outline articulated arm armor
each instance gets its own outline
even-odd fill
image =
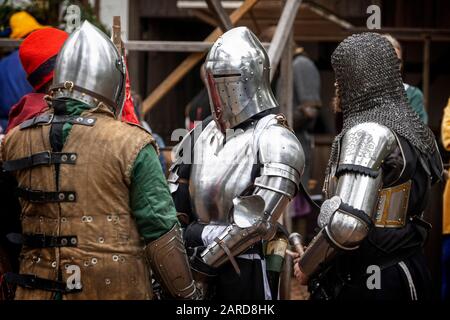
[[[262,166],[259,177],[254,180],[254,189],[251,195],[237,197],[233,199],[232,222],[201,255],[202,260],[209,266],[218,267],[229,260],[234,261],[233,257],[241,253],[262,239],[270,239],[276,231],[276,223],[288,203],[296,194],[304,166],[304,156],[302,148],[296,137],[283,126],[277,124],[264,129],[257,143],[259,154],[259,161]]]
[[[158,280],[167,293],[174,298],[183,299],[196,299],[196,290],[183,242],[180,229],[176,224],[170,231],[154,241],[148,244],[145,250],[147,258],[150,264],[152,270]]]
[[[382,173],[381,166],[384,160],[395,148],[397,144],[395,136],[387,127],[374,123],[364,123],[354,127],[347,131],[341,140],[339,158],[335,174],[337,181],[335,195],[323,203],[318,223],[322,229],[312,241],[299,262],[302,271],[309,276],[317,271],[319,265],[330,260],[340,249],[345,251],[357,249],[362,240],[366,237],[373,222],[380,191],[382,187]]]

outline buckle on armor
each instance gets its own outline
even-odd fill
[[[408,204],[412,182],[410,180],[400,185],[383,189],[381,190],[375,218],[375,226],[380,227],[399,228],[404,227],[406,223]]]

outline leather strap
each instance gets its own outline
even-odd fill
[[[30,119],[23,122],[20,126],[21,130],[34,127],[41,125],[48,125],[52,123],[70,123],[74,125],[76,124],[81,125],[88,126],[92,126],[96,123],[96,118],[90,117],[77,116],[65,115],[43,114]]]
[[[61,164],[69,164],[73,165],[76,163],[77,155],[76,153],[63,153],[47,151],[38,153],[30,155],[31,156],[3,162],[3,167],[4,171],[8,172],[26,169],[33,167],[42,165]]]
[[[233,267],[238,275],[240,276],[241,272],[240,273],[240,269],[234,257],[224,242],[218,238],[214,238],[216,239],[214,240],[224,251],[228,257]]]
[[[41,234],[23,234],[23,245],[34,248],[47,248],[68,247],[76,247],[78,243],[77,236],[53,236]]]
[[[10,272],[4,274],[5,281],[9,283],[18,285],[25,288],[32,289],[37,289],[65,294],[81,292],[83,289],[68,289],[65,282],[46,279],[37,277],[36,275],[24,274],[17,274]]]
[[[34,203],[38,203],[59,202],[57,203],[66,202],[76,202],[76,192],[47,192],[39,190],[32,190],[24,188],[18,187],[17,190],[17,195],[25,200]]]

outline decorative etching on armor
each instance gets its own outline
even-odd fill
[[[347,164],[348,160],[355,159],[355,157],[366,159],[370,159],[375,152],[375,144],[373,140],[373,137],[363,130],[359,130],[355,132],[348,132],[345,138],[345,142],[342,147],[343,147],[343,152],[344,158],[342,162]]]

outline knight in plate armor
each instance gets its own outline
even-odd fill
[[[169,178],[169,184],[179,215],[185,218],[187,226],[185,233],[186,245],[190,254],[191,266],[197,275],[202,274],[209,278],[210,296],[217,299],[271,299],[271,295],[267,279],[263,249],[263,241],[271,239],[277,231],[277,222],[288,203],[296,194],[304,167],[304,155],[300,143],[286,124],[285,116],[272,114],[278,106],[270,87],[270,66],[267,54],[257,37],[246,27],[238,27],[227,32],[216,41],[207,56],[205,64],[208,90],[213,119],[208,119],[191,131],[178,146]]]
[[[317,222],[321,230],[309,245],[299,262],[300,277],[304,283],[308,283],[312,299],[409,299],[413,300],[430,298],[430,275],[421,252],[431,226],[423,220],[423,214],[428,202],[431,186],[442,178],[442,163],[432,132],[408,106],[400,72],[400,62],[393,47],[387,39],[375,33],[363,33],[348,37],[337,48],[332,56],[332,64],[335,71],[338,97],[343,115],[343,131],[334,139],[324,187],[325,199]]]

